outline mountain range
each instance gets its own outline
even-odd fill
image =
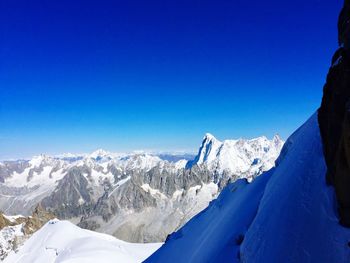
[[[81,155],[65,154],[58,156],[38,155],[29,160],[7,161],[0,162],[0,209],[5,213],[11,215],[21,214],[30,215],[38,203],[61,219],[68,220],[84,228],[110,234],[122,240],[133,242],[163,242],[170,233],[178,229],[210,203],[229,182],[242,178],[252,180],[263,172],[271,169],[283,145],[283,141],[276,135],[271,141],[264,137],[248,140],[244,139],[219,141],[212,134],[205,134],[197,156],[185,155],[135,153],[129,154],[119,154],[98,150],[90,154]]]
[[[32,236],[16,253],[12,252],[5,262],[83,262],[143,262],[147,263],[182,262],[233,262],[237,263],[282,262],[290,263],[303,262],[350,262],[350,80],[350,0],[345,0],[338,22],[338,38],[339,46],[333,57],[324,89],[321,106],[308,120],[289,137],[285,143],[276,135],[271,141],[263,137],[251,140],[229,140],[221,142],[209,134],[205,135],[197,155],[191,160],[166,160],[154,155],[137,155],[117,156],[101,151],[83,157],[69,156],[58,158],[40,156],[28,161],[4,162],[0,165],[1,177],[1,207],[14,213],[24,205],[29,212],[37,201],[47,209],[86,228],[109,232],[124,239],[146,242],[164,239],[166,233],[174,232],[167,236],[164,244],[130,244],[105,235],[81,229],[67,221],[51,220]],[[3,221],[15,218],[6,216]]]

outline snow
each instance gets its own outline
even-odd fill
[[[106,151],[102,149],[98,149],[90,154],[86,155],[85,159],[86,158],[88,158],[93,159],[100,162],[105,162],[119,157],[122,155],[119,153],[114,153],[107,151]]]
[[[120,187],[131,179],[131,176],[129,176],[119,181],[118,182],[117,184],[113,186],[115,188],[109,193],[109,197],[112,196],[113,193]]]
[[[20,225],[10,226],[4,227],[4,228],[0,230],[0,257],[4,257],[13,250],[13,245],[16,241],[17,238],[25,236],[24,235],[22,229],[22,224],[18,224]]]
[[[63,173],[63,169],[60,169],[52,173],[53,168],[56,167],[60,168],[64,166],[64,161],[56,160],[50,157],[42,155],[33,158],[29,163],[31,165],[21,173],[14,172],[11,177],[5,179],[5,184],[10,187],[32,187],[40,185],[44,185],[51,186],[55,184],[57,180],[59,180],[63,178],[65,174]]]
[[[159,157],[150,155],[148,154],[135,154],[137,155],[128,156],[119,160],[118,163],[121,167],[128,170],[130,169],[149,170],[161,163],[163,162]]]
[[[68,158],[75,158],[82,157],[86,154],[78,154],[68,153],[65,153],[61,154],[55,155],[56,158],[63,158],[61,159]]]
[[[279,165],[268,183],[256,217],[246,234],[245,239],[241,247],[242,261],[259,262],[263,260],[269,262],[350,262],[350,250],[348,246],[350,239],[350,230],[342,227],[338,222],[336,211],[336,201],[333,188],[326,185],[326,167],[317,120],[317,114],[314,114],[311,119],[294,134],[290,138],[287,143],[287,153],[278,161]]]
[[[24,218],[24,216],[20,215],[13,215],[11,216],[7,215],[3,215],[4,217],[12,223],[16,222],[17,219]]]
[[[175,169],[179,170],[180,169],[184,169],[186,166],[188,162],[189,161],[182,159],[184,160],[180,160],[175,163]]]
[[[213,172],[223,173],[225,171],[245,177],[249,178],[254,177],[262,172],[270,169],[274,166],[274,162],[281,150],[284,143],[278,135],[274,136],[273,140],[269,140],[264,136],[249,140],[244,139],[234,140],[226,140],[222,142],[217,139],[212,135],[207,133],[204,137],[201,147],[197,156],[191,165],[205,165]],[[254,161],[259,160],[259,163]]]
[[[46,157],[45,155],[38,155],[40,156],[35,156],[29,161],[31,162],[29,162],[32,167],[39,167],[40,165]]]
[[[184,190],[182,189],[180,190],[176,190],[173,194],[172,199],[176,200],[177,199],[181,197],[184,192]]]
[[[269,172],[257,178],[252,185],[248,185],[247,181],[242,179],[237,181],[233,184],[231,184],[224,189],[216,200],[211,202],[207,208],[192,219],[182,228],[170,236],[164,246],[160,249],[145,262],[208,262],[208,259],[216,259],[216,262],[224,262],[220,259],[227,257],[233,257],[238,253],[238,248],[232,247],[235,239],[243,232],[246,225],[246,221],[253,219],[266,183],[270,175]],[[232,225],[236,228],[232,230]]]
[[[24,244],[17,253],[13,252],[6,258],[4,262],[9,263],[30,263],[34,262],[39,263],[46,263],[50,262],[61,263],[91,263],[124,262],[126,263],[141,262],[162,244],[134,244],[121,241],[111,236],[81,229],[71,223],[64,221],[52,220],[46,224],[43,228],[38,231],[28,240]]]
[[[350,240],[350,230],[342,227],[338,222],[335,195],[332,187],[326,185],[325,176],[326,170],[316,113],[289,138],[276,167],[258,177],[250,184],[243,179],[227,186],[215,201],[211,202],[208,208],[193,218],[182,228],[170,236],[165,244],[149,258],[145,262],[278,262],[350,262],[350,250],[348,244]]]
[[[151,188],[149,184],[143,184],[141,187],[144,191],[150,193],[152,196],[157,197],[164,199],[168,199],[167,198],[163,193],[162,194],[159,190]]]
[[[205,162],[207,162],[209,163],[215,160],[217,156],[219,150],[222,144],[219,140],[218,140],[212,135],[208,133],[204,136],[203,141],[203,143],[201,147],[202,151],[200,151],[200,155],[199,153],[197,164],[201,164]]]
[[[171,168],[175,171],[186,168],[188,164],[188,160],[180,160],[176,162],[170,162],[163,160],[157,156],[145,153],[139,154],[123,154],[113,153],[100,149],[90,154],[80,155],[81,158],[74,159],[78,155],[70,154],[63,154],[61,160],[58,156],[54,157],[46,155],[41,155],[33,157],[29,162],[29,166],[21,174],[14,171],[11,176],[5,179],[5,186],[18,188],[22,187],[35,188],[41,188],[34,190],[38,193],[33,193],[35,197],[47,192],[52,191],[60,180],[64,177],[69,169],[75,166],[85,166],[91,169],[91,176],[95,184],[100,184],[100,181],[106,179],[113,183],[114,177],[112,173],[108,173],[108,167],[112,165],[117,169],[122,171],[137,170],[149,170],[157,166]],[[280,139],[270,141],[263,137],[251,140],[228,140],[221,142],[210,134],[206,134],[200,151],[194,162],[196,164],[201,164],[205,163],[208,167],[221,173],[228,169],[235,174],[239,174],[245,177],[248,170],[253,175],[258,174],[263,170],[267,170],[273,167],[275,159],[283,143]],[[256,157],[262,160],[258,165],[251,165]],[[264,148],[269,148],[268,152],[263,151]]]
[[[111,182],[115,181],[114,180],[114,176],[111,172],[105,173],[104,171],[100,172],[96,171],[97,170],[92,169],[91,173],[91,177],[96,186],[97,185],[98,185],[106,179]]]

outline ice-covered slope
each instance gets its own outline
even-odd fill
[[[288,263],[303,262],[350,262],[350,230],[342,227],[338,222],[336,211],[336,201],[333,188],[326,184],[326,168],[316,113],[309,120],[288,139],[279,159],[276,168],[258,177],[253,183],[249,184],[241,180],[227,186],[222,192],[217,200],[213,201],[207,209],[195,217],[181,229],[170,236],[165,244],[145,262],[270,262],[284,262]]]
[[[21,247],[17,253],[12,253],[5,259],[4,263],[46,263],[50,262],[63,263],[105,263],[112,262],[129,263],[140,262],[157,249],[162,244],[132,244],[121,241],[111,236],[82,229],[66,221],[50,220],[43,228],[38,231]]]

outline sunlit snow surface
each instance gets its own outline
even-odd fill
[[[132,244],[117,239],[111,236],[82,229],[69,222],[65,221],[52,220],[41,229],[34,234],[20,249],[18,253],[13,252],[6,258],[4,262],[9,263],[54,263],[110,263],[126,263],[141,262],[162,245],[160,244]]]
[[[212,202],[208,208],[194,218],[181,229],[169,237],[167,242],[145,262],[252,262],[256,263],[267,262],[272,263],[335,262],[350,262],[350,230],[340,226],[337,219],[335,194],[332,187],[326,185],[325,179],[326,167],[322,150],[322,145],[317,120],[317,114],[315,114],[287,140],[276,168],[260,176],[251,184],[241,180],[227,186],[216,200]]]

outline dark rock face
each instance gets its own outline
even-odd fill
[[[92,205],[92,198],[93,192],[90,188],[87,179],[83,175],[83,173],[88,171],[74,167],[69,170],[67,174],[59,183],[55,191],[50,195],[42,200],[41,203],[47,210],[52,211],[61,219],[67,219],[78,216],[86,214],[91,209]]]
[[[324,87],[322,103],[318,113],[320,129],[324,147],[325,157],[328,169],[327,176],[327,181],[333,185],[335,189],[338,201],[338,207],[340,218],[340,223],[345,226],[350,227],[350,0],[345,0],[343,8],[339,17],[338,28],[339,40],[339,48],[335,53],[332,60],[332,64],[327,77],[327,81]]]

